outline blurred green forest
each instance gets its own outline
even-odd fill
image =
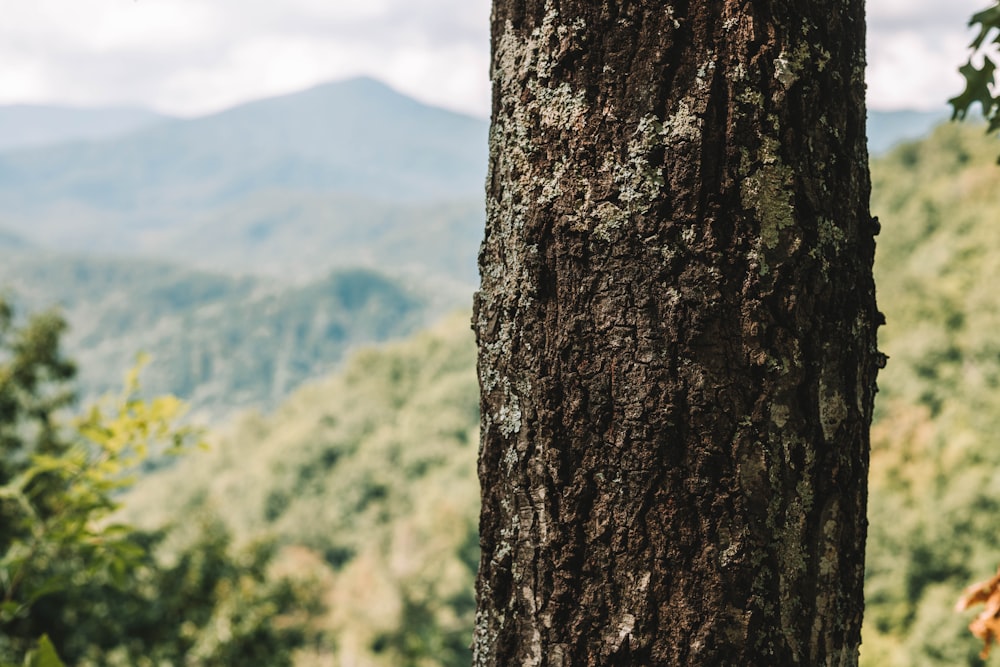
[[[268,534],[323,573],[328,610],[319,622],[340,665],[463,665],[471,632],[477,502],[475,472],[476,396],[473,341],[465,318],[457,317],[405,344],[370,350],[354,357],[342,374],[299,391],[271,416],[250,416],[223,438],[213,453],[149,481],[130,502],[132,516],[152,523],[211,507],[240,540]],[[1000,367],[1000,302],[992,279],[1000,274],[1000,173],[995,163],[1000,143],[986,138],[980,127],[945,124],[923,141],[904,144],[873,162],[873,211],[882,221],[876,268],[880,308],[888,315],[880,344],[891,360],[881,375],[872,453],[866,614],[862,660],[868,667],[981,665],[979,643],[965,630],[971,613],[954,614],[953,606],[965,585],[993,574],[1000,557],[995,527],[1000,505]]]
[[[996,529],[1000,508],[1000,297],[996,281],[1000,273],[1000,168],[996,163],[1000,142],[984,135],[982,125],[944,124],[924,141],[904,144],[872,163],[873,193],[871,209],[883,223],[876,256],[877,297],[889,323],[880,331],[880,347],[891,357],[879,380],[872,450],[865,622],[861,657],[865,665],[922,667],[983,664],[977,656],[981,646],[965,629],[972,613],[956,614],[952,609],[965,585],[992,576],[1000,562],[1000,544]]]
[[[202,521],[194,531],[187,525],[192,542],[172,545],[167,560],[158,547],[171,530],[166,526],[143,532],[116,519],[123,492],[137,481],[142,464],[150,458],[178,455],[199,443],[200,430],[179,423],[185,406],[172,395],[145,400],[139,396],[141,363],[126,375],[124,390],[69,419],[64,411],[73,401],[74,364],[64,356],[61,339],[67,323],[54,311],[18,318],[9,304],[0,299],[0,666],[62,667],[61,655],[71,665],[269,665],[290,665],[290,650],[308,637],[306,618],[319,606],[318,598],[290,576],[267,576],[274,549],[260,539],[236,554],[221,523]]]
[[[476,458],[478,418],[474,341],[462,312],[405,341],[355,351],[336,374],[299,388],[270,413],[251,412],[214,434],[209,452],[193,452],[174,466],[147,476],[124,500],[123,514],[150,543],[145,592],[117,598],[101,588],[107,619],[126,609],[129,622],[162,623],[140,613],[160,597],[181,630],[162,646],[166,664],[197,644],[205,653],[189,653],[187,665],[259,664],[226,648],[271,646],[282,659],[273,664],[429,667],[467,665],[474,613],[473,582],[478,560]],[[992,576],[1000,559],[995,527],[1000,503],[1000,373],[1000,298],[992,280],[1000,274],[1000,168],[995,163],[1000,143],[985,137],[981,127],[945,124],[923,141],[903,144],[872,162],[872,210],[882,221],[876,264],[879,305],[888,317],[879,344],[891,359],[880,377],[872,444],[869,534],[862,664],[868,667],[980,666],[980,644],[965,629],[972,613],[956,614],[952,607],[966,584]],[[144,649],[109,639],[117,664],[126,664]],[[136,630],[124,622],[101,626],[123,637]],[[246,642],[226,645],[235,629]]]
[[[419,666],[468,664],[474,609],[473,581],[478,564],[478,484],[474,467],[478,442],[478,390],[475,372],[475,352],[467,315],[461,313],[405,342],[364,350],[353,356],[340,374],[300,389],[271,415],[249,414],[217,438],[208,454],[194,454],[174,468],[146,479],[126,500],[126,518],[150,530],[181,517],[216,516],[238,545],[265,539],[282,547],[276,557],[277,569],[310,577],[320,589],[324,610],[310,622],[317,641],[296,651],[296,665]],[[178,530],[182,544],[191,540]]]
[[[139,352],[149,353],[153,360],[143,377],[148,394],[171,393],[191,402],[197,416],[215,422],[239,409],[254,407],[273,408],[302,382],[322,376],[337,368],[348,351],[360,345],[406,336],[427,323],[428,317],[442,308],[420,293],[381,273],[366,269],[344,269],[301,285],[281,283],[255,276],[239,277],[196,271],[160,262],[59,255],[40,251],[0,253],[0,296],[6,295],[23,313],[58,304],[72,326],[64,338],[69,354],[79,365],[78,389],[85,402],[116,389],[120,371],[130,366]]]

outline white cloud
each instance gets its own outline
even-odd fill
[[[37,102],[84,104],[139,104],[182,115],[204,113],[253,98],[292,91],[332,79],[361,74],[377,77],[423,100],[483,115],[488,107],[488,0],[280,0],[0,0],[0,63],[0,103]]]
[[[89,30],[80,31],[81,43],[90,50],[100,53],[139,51],[167,53],[176,52],[214,38],[226,28],[225,16],[211,5],[186,2],[170,2],[163,0],[143,0],[143,5],[135,2],[123,7],[121,2],[116,2],[114,7],[102,6],[103,11],[94,15],[80,18],[90,24]]]
[[[962,92],[963,81],[957,69],[967,57],[967,40],[963,32],[955,32],[932,36],[912,30],[896,30],[882,34],[869,42],[868,56],[869,66],[867,75],[869,104],[872,108],[887,109],[913,108],[924,109],[944,108],[947,99]]]
[[[193,114],[228,107],[244,100],[285,93],[304,88],[327,78],[337,78],[336,64],[351,58],[352,51],[339,47],[334,41],[320,42],[274,35],[255,37],[234,45],[205,62],[191,62],[169,73],[149,101],[156,106],[183,114]]]
[[[62,0],[32,0],[32,2],[0,2],[4,18],[0,30],[5,42],[24,44],[30,42],[36,44],[38,53],[73,51],[85,57],[89,54],[112,51],[148,50],[176,50],[216,36],[224,27],[225,16],[209,5],[181,0],[146,0],[130,2],[123,0],[80,0],[72,3]]]
[[[489,112],[490,87],[488,73],[489,66],[488,54],[470,45],[457,44],[430,49],[413,47],[394,53],[385,66],[384,79],[399,90],[412,96],[430,102],[443,102],[447,100],[446,106],[468,113],[485,117]],[[434,97],[428,96],[426,91],[434,91]]]
[[[989,4],[989,0],[868,0],[866,9],[868,26],[878,31],[885,29],[909,29],[915,26],[926,29],[934,29],[947,32],[964,29],[973,14],[983,9]]]
[[[45,83],[47,76],[41,61],[13,50],[0,47],[0,60],[4,65],[0,70],[0,90],[8,102],[17,102],[36,99],[45,95],[46,91]]]
[[[880,109],[894,109],[911,108],[931,110],[945,108],[946,100],[963,91],[963,81],[957,70],[968,57],[968,46],[973,34],[967,26],[970,16],[984,7],[986,0],[868,0],[867,78],[869,107]]]
[[[251,34],[241,40],[234,40],[210,58],[189,61],[170,75],[152,101],[156,106],[182,113],[196,113],[228,106],[243,100],[305,88],[320,82],[364,74],[376,77],[417,99],[484,116],[488,109],[488,52],[485,46],[470,40],[434,40],[410,23],[396,23],[391,29],[385,26],[379,28],[380,39],[372,39],[370,31],[345,30],[341,27],[324,32],[315,30],[298,32],[288,29],[265,34]]]
[[[375,76],[424,101],[483,115],[488,114],[489,0],[0,0],[0,103],[32,101],[97,105],[131,103],[183,114],[205,113],[249,99],[300,89],[331,79],[361,74]],[[987,4],[987,0],[868,0],[869,101],[874,108],[941,108],[947,98],[962,90],[957,68],[967,58],[968,18]]]
[[[280,3],[274,3],[268,6],[271,12],[280,14],[289,11],[297,15],[313,17],[319,19],[328,19],[340,21],[348,21],[374,18],[387,15],[392,11],[393,7],[391,0],[367,0],[363,2],[320,0],[285,0]],[[244,3],[237,0],[231,3],[237,8]]]

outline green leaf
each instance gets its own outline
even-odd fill
[[[15,601],[5,601],[0,603],[0,622],[8,622],[18,617],[23,609],[22,605]]]
[[[47,635],[43,635],[38,641],[38,645],[36,649],[28,653],[24,663],[25,667],[66,667],[59,657]]]
[[[996,66],[990,58],[986,57],[982,68],[977,69],[970,61],[959,69],[966,81],[966,88],[964,92],[948,101],[953,107],[953,120],[961,120],[965,118],[971,105],[978,102],[982,105],[984,116],[990,118],[993,110],[997,103],[990,91],[990,86],[993,82]]]
[[[984,119],[988,122],[987,135],[1000,130],[1000,97],[993,94],[996,65],[984,52],[982,68],[977,68],[973,63],[973,59],[983,48],[989,36],[996,30],[997,34],[991,39],[992,43],[1000,45],[1000,2],[996,2],[994,6],[973,15],[969,23],[971,27],[979,26],[977,34],[970,45],[971,52],[969,61],[959,69],[965,80],[965,90],[959,95],[948,100],[953,109],[952,120],[965,120],[971,107],[977,102],[981,105]]]
[[[987,9],[976,14],[970,19],[969,26],[980,25],[980,31],[977,36],[971,44],[970,47],[977,50],[981,47],[987,35],[993,29],[1000,29],[1000,4],[996,5],[998,6]]]
[[[65,575],[55,575],[46,578],[31,588],[27,601],[29,606],[33,604],[43,597],[66,589],[70,583]]]

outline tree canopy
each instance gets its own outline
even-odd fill
[[[110,665],[179,664],[190,658],[203,665],[288,665],[292,648],[303,641],[302,623],[271,624],[270,619],[311,603],[311,597],[288,581],[269,578],[268,569],[275,547],[264,539],[238,551],[232,548],[228,531],[217,521],[201,521],[188,543],[173,546],[170,559],[161,558],[168,529],[142,531],[118,520],[122,495],[148,461],[191,448],[200,441],[200,431],[179,421],[185,406],[173,396],[142,399],[138,380],[141,362],[127,375],[123,392],[72,417],[67,409],[73,405],[75,366],[62,352],[61,339],[67,324],[57,312],[48,311],[20,321],[7,301],[0,300],[0,665],[59,667],[61,657],[74,665]]]

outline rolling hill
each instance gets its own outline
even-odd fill
[[[130,108],[79,108],[39,105],[0,105],[0,151],[34,148],[70,142],[97,141],[123,136],[167,120],[166,116],[142,109]]]
[[[393,218],[418,228],[426,211],[441,203],[481,201],[486,165],[486,122],[421,104],[371,79],[356,79],[322,86],[304,92],[250,103],[213,115],[193,119],[165,121],[126,135],[103,140],[0,153],[0,226],[39,245],[66,251],[184,257],[192,239],[206,232],[219,247],[240,248],[260,228],[259,199],[289,202],[321,195],[327,203],[311,215],[317,225],[329,203],[352,211],[394,204],[394,210],[374,222],[371,213],[354,221],[341,214],[341,223],[360,227]],[[299,263],[295,253],[281,257],[287,267]],[[407,215],[398,213],[399,206],[416,205]],[[240,268],[253,271],[249,260]]]
[[[301,389],[269,416],[251,415],[227,433],[204,459],[194,457],[144,484],[132,499],[132,513],[151,525],[207,507],[221,515],[240,540],[271,534],[288,547],[306,550],[325,570],[327,643],[342,661],[374,666],[402,664],[467,665],[462,649],[472,632],[471,585],[474,564],[476,391],[473,340],[463,315],[411,340],[356,354],[341,373]],[[876,264],[879,303],[888,317],[879,345],[891,358],[880,378],[872,445],[865,621],[861,664],[870,667],[981,667],[980,643],[965,630],[971,614],[957,615],[952,607],[965,585],[993,574],[1000,555],[995,523],[1000,510],[1000,349],[995,277],[1000,274],[1000,192],[996,188],[1000,142],[985,138],[980,127],[947,124],[922,141],[903,144],[873,162],[873,210],[882,220]],[[401,646],[415,651],[401,658]]]
[[[304,92],[248,103],[220,113],[193,119],[172,119],[137,110],[88,110],[39,107],[0,107],[0,225],[5,238],[54,250],[165,259],[208,271],[264,274],[283,280],[313,280],[336,268],[358,264],[412,278],[423,276],[435,287],[467,292],[475,283],[475,258],[482,229],[482,193],[485,176],[487,126],[485,121],[420,104],[373,80],[364,78],[326,84]],[[869,115],[869,143],[874,155],[903,140],[923,135],[944,113],[871,111]]]
[[[338,267],[361,266],[423,282],[437,292],[447,292],[450,298],[465,299],[478,280],[476,259],[483,228],[484,204],[477,198],[449,202],[404,204],[346,195],[269,190],[251,194],[233,204],[193,216],[186,222],[144,234],[140,254],[155,256],[203,270],[262,275],[286,282],[312,279]]]
[[[145,378],[150,392],[171,392],[192,400],[206,415],[217,416],[248,406],[271,407],[304,380],[332,369],[348,348],[406,334],[428,318],[467,303],[477,279],[475,259],[482,230],[482,193],[486,161],[486,122],[420,104],[371,79],[355,79],[247,104],[199,119],[169,119],[141,112],[9,107],[0,110],[11,126],[0,131],[0,293],[7,293],[27,311],[60,305],[70,321],[69,350],[82,366],[82,392],[87,398],[114,387],[138,350],[146,350],[155,359]],[[4,130],[13,138],[20,130],[28,144],[73,139],[57,145],[3,149]]]
[[[153,360],[142,376],[148,394],[172,393],[191,401],[198,416],[218,420],[242,408],[271,408],[299,385],[337,368],[344,354],[355,347],[406,335],[423,325],[433,310],[425,297],[382,274],[366,269],[343,269],[313,281],[293,286],[256,277],[239,277],[196,271],[164,263],[0,251],[0,294],[5,294],[24,312],[57,305],[72,325],[65,342],[69,353],[80,365],[80,392],[85,402],[101,394],[119,390],[122,373],[133,364],[139,352],[149,353]]]

